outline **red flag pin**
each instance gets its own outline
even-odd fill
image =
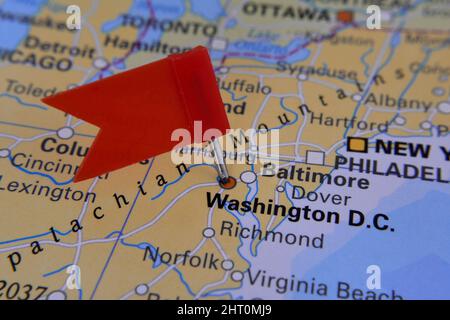
[[[77,117],[99,127],[100,130],[87,155],[76,174],[74,181],[78,182],[104,174],[169,151],[180,142],[171,140],[172,132],[180,127],[189,130],[191,137],[198,137],[194,133],[194,121],[202,121],[202,137],[206,130],[216,128],[224,135],[229,125],[208,52],[205,47],[197,47],[185,53],[172,55],[164,59],[67,91],[42,99],[44,103]],[[222,182],[225,177],[222,168],[219,175]]]

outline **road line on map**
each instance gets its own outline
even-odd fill
[[[146,229],[154,224],[166,214],[168,210],[172,208],[178,200],[191,191],[198,188],[209,186],[217,186],[217,185],[216,181],[215,183],[206,183],[194,185],[185,190],[174,198],[158,215],[147,223],[133,230],[126,234],[124,234],[123,239],[129,238],[130,237]]]
[[[81,244],[83,237],[82,233],[84,232],[80,229],[77,233],[77,244],[75,256],[72,265],[78,265],[79,258],[81,253],[81,250],[83,246]],[[77,221],[81,224],[86,212],[88,207],[90,203],[89,202],[85,202],[79,215]],[[97,177],[96,177],[88,189],[87,192],[92,192],[95,188],[98,182],[99,182],[99,178]],[[62,290],[66,290],[66,281],[61,289]]]
[[[194,298],[194,300],[197,300],[202,296],[203,292],[210,288],[214,287],[219,286],[226,283],[230,274],[230,272],[228,271],[226,271],[224,276],[223,279],[216,282],[214,282],[207,284],[201,288]]]
[[[112,258],[114,252],[120,239],[127,224],[139,197],[142,191],[138,190],[133,202],[122,226],[117,239],[114,243],[113,247],[111,250],[103,269],[99,277],[92,293],[90,297],[91,301],[93,299],[98,288],[109,264]],[[154,162],[154,158],[153,158],[142,180],[142,184],[144,184],[148,177],[150,171]]]

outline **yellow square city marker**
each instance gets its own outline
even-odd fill
[[[348,137],[347,140],[347,151],[352,152],[368,153],[368,139],[366,138]]]

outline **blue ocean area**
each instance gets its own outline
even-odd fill
[[[367,267],[371,265],[379,265],[381,272],[381,289],[372,290],[377,293],[384,292],[389,294],[394,290],[405,299],[448,299],[450,292],[450,221],[448,209],[450,205],[450,199],[447,193],[434,190],[427,192],[424,196],[416,182],[400,189],[381,201],[381,206],[373,211],[387,213],[396,232],[368,230],[363,230],[334,253],[327,257],[303,277],[295,275],[299,278],[310,279],[314,277],[316,282],[325,282],[329,288],[329,298],[336,298],[336,289],[338,281],[346,282],[353,288],[367,290],[366,283],[368,276]],[[417,200],[392,211],[387,210],[390,206],[394,207],[400,201],[406,197]],[[292,269],[298,270],[306,258],[300,253],[293,262]],[[319,298],[311,295],[306,296],[302,293],[288,293],[287,297],[296,299]],[[334,243],[339,235],[330,234],[328,238],[328,244]]]
[[[4,19],[0,19],[0,47],[3,49],[12,50],[16,49],[21,42],[28,34],[30,26],[31,25]],[[23,15],[32,16],[36,15],[47,2],[47,0],[4,0],[0,2],[0,10],[3,12],[12,12],[18,15]]]

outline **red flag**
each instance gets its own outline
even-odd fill
[[[198,47],[188,52],[174,55],[161,60],[43,99],[44,103],[68,113],[99,127],[100,130],[88,153],[75,177],[75,182],[95,177],[169,151],[180,142],[171,140],[171,133],[178,128],[184,128],[190,131],[192,137],[194,137],[194,121],[202,121],[202,133],[211,128],[217,128],[224,135],[229,125],[207,49],[203,47]]]

